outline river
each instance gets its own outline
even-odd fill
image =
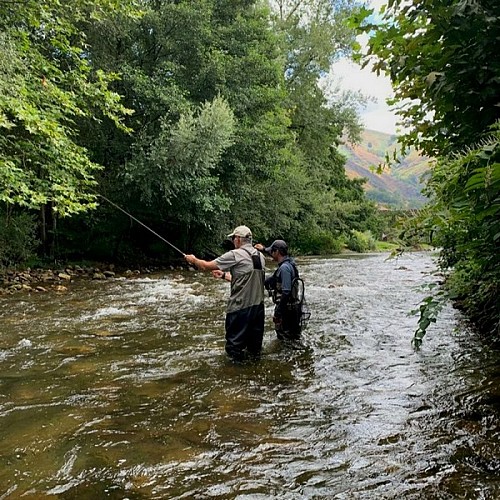
[[[132,279],[115,278],[104,282],[81,281],[73,283],[67,292],[22,294],[0,297],[0,499],[24,498],[93,499],[374,499],[491,499],[500,497],[500,367],[498,351],[481,341],[450,306],[444,310],[439,321],[429,329],[419,352],[410,345],[417,318],[409,314],[426,294],[421,285],[436,281],[431,253],[411,253],[392,261],[382,254],[298,259],[312,316],[304,336],[305,350],[292,350],[275,339],[271,322],[272,307],[267,298],[265,346],[261,360],[241,365],[232,364],[224,353],[224,308],[229,284],[197,271],[173,271]]]

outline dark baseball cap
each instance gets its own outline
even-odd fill
[[[286,252],[288,251],[288,247],[285,241],[283,240],[275,240],[269,247],[265,248],[265,252],[270,254],[272,251],[277,249],[279,250],[283,250]]]

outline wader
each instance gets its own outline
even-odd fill
[[[287,264],[291,266],[293,270],[292,287],[288,301],[284,308],[280,307],[280,304],[283,293],[282,288],[281,275],[278,271],[281,266],[277,269],[273,275],[268,281],[267,285],[272,291],[272,300],[275,305],[274,316],[281,318],[281,323],[275,323],[275,329],[278,339],[283,340],[300,340],[302,327],[301,323],[302,303],[298,296],[299,274],[297,266],[288,259]]]

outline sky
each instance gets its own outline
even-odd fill
[[[341,60],[333,65],[330,72],[330,78],[333,78],[338,86],[342,89],[356,91],[360,92],[364,95],[371,98],[367,103],[366,107],[359,110],[362,122],[367,129],[375,130],[395,135],[397,118],[390,108],[385,102],[387,98],[392,96],[392,90],[389,78],[382,76],[378,76],[368,68],[361,69],[357,64],[347,60]],[[367,0],[367,4],[376,11],[387,1],[385,0]],[[367,36],[362,37],[358,37],[358,41],[362,46],[366,45]]]

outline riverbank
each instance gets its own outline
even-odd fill
[[[163,270],[185,270],[187,266],[180,262],[162,267],[155,266],[123,268],[118,268],[113,264],[105,264],[97,263],[93,265],[83,266],[77,264],[54,268],[29,268],[18,270],[7,269],[0,272],[0,296],[23,292],[45,293],[50,292],[66,292],[72,283],[79,280],[98,280],[102,281],[113,278],[119,277],[132,278]]]

